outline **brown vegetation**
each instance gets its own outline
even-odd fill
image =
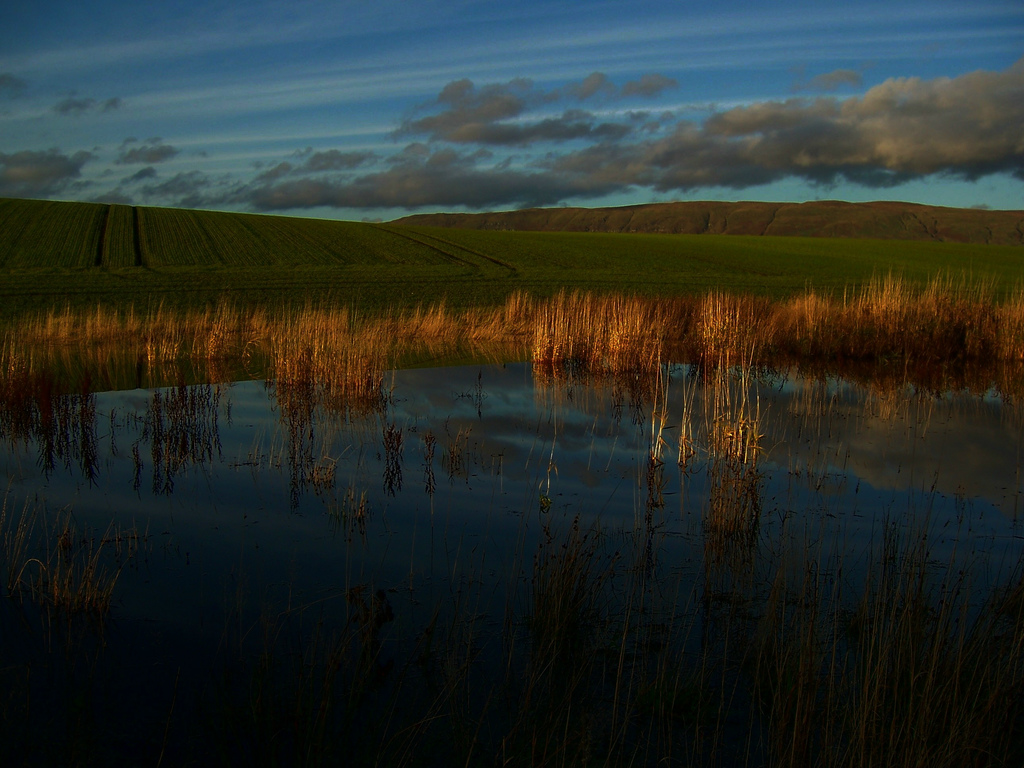
[[[379,399],[385,371],[414,355],[427,356],[499,349],[505,358],[529,355],[537,365],[571,375],[615,375],[647,373],[668,359],[718,364],[769,364],[783,360],[838,366],[864,361],[883,361],[944,369],[1021,363],[1024,359],[1024,291],[998,303],[985,288],[940,278],[918,291],[896,277],[874,279],[861,291],[832,295],[810,291],[786,300],[712,292],[700,297],[655,298],[564,293],[542,300],[517,292],[501,306],[455,310],[442,305],[366,316],[347,308],[311,308],[277,314],[224,305],[201,312],[177,314],[158,309],[144,316],[133,311],[54,312],[21,322],[0,345],[0,364],[5,380],[30,380],[55,357],[70,350],[94,360],[126,356],[143,368],[186,362],[206,369],[208,378],[225,377],[240,364],[286,388],[315,387],[324,402],[370,407]]]
[[[123,529],[112,523],[104,533],[80,528],[69,511],[62,511],[49,523],[30,502],[26,502],[19,515],[9,510],[6,496],[0,504],[0,559],[3,563],[7,597],[18,599],[26,597],[44,606],[60,609],[67,615],[82,614],[101,621],[109,610],[115,586],[123,568],[135,555],[143,538],[135,528]]]

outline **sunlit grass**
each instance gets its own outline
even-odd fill
[[[0,338],[0,365],[8,377],[30,378],[45,368],[119,361],[125,371],[157,372],[184,364],[206,371],[205,378],[221,379],[242,372],[274,379],[284,386],[316,385],[329,400],[368,404],[378,398],[385,371],[415,360],[474,353],[532,360],[538,365],[570,374],[613,375],[649,373],[669,359],[759,365],[792,359],[803,364],[848,365],[856,361],[898,363],[912,367],[1017,366],[1024,358],[1024,294],[1018,293],[998,302],[985,286],[938,277],[920,290],[894,276],[872,280],[863,290],[831,294],[808,290],[793,298],[777,300],[714,291],[702,296],[659,299],[625,295],[603,296],[564,292],[545,299],[517,293],[495,307],[457,308],[442,304],[368,313],[349,307],[314,306],[274,312],[224,303],[199,311],[178,312],[159,307],[147,312],[103,309],[53,311],[25,318]],[[59,364],[62,356],[78,361]]]

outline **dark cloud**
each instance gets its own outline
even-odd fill
[[[70,96],[54,105],[53,110],[59,114],[66,115],[80,115],[93,109],[96,105],[96,100],[91,98],[79,98]]]
[[[93,98],[79,97],[73,94],[54,105],[53,110],[57,113],[63,115],[79,116],[88,112],[97,111],[104,113],[120,109],[124,103],[119,97],[110,98],[100,102]]]
[[[863,97],[840,100],[825,98],[762,103],[718,113],[701,125],[682,122],[664,139],[633,144],[603,144],[555,158],[548,163],[549,171],[578,179],[611,180],[666,191],[689,190],[706,186],[747,187],[795,176],[826,185],[844,179],[878,189],[938,173],[973,179],[1000,171],[1024,179],[1024,147],[1020,126],[1024,124],[1024,59],[1003,73],[977,72],[952,79],[891,79],[869,90]]]
[[[420,136],[388,157],[366,152],[302,150],[278,165],[260,168],[251,183],[228,190],[224,179],[214,183],[202,174],[185,174],[141,188],[144,197],[194,207],[219,201],[269,211],[330,207],[351,209],[484,208],[553,205],[643,189],[652,197],[711,187],[742,189],[795,177],[826,188],[844,180],[879,189],[937,175],[971,179],[1002,172],[1024,180],[1024,59],[1003,72],[974,72],[956,78],[887,80],[857,97],[816,96],[767,101],[716,112],[704,120],[681,121],[674,113],[625,112],[606,121],[583,109],[568,109],[553,117],[531,117],[531,112],[558,99],[610,96],[606,78],[598,73],[552,96],[523,79],[479,88],[466,79],[449,83],[435,100],[402,123],[397,133]],[[622,87],[617,94],[654,95],[673,83],[652,75]],[[142,143],[129,139],[121,146],[123,156],[164,146],[158,138]],[[830,72],[828,82],[851,82],[847,74]],[[573,140],[568,149],[556,145]]]
[[[831,72],[818,75],[806,82],[800,82],[794,85],[794,90],[804,90],[830,92],[837,90],[844,85],[859,88],[863,85],[863,77],[858,71],[847,69],[840,69]]]
[[[350,152],[341,152],[337,150],[329,150],[310,154],[303,165],[298,170],[302,172],[341,171],[354,169],[376,158],[375,153],[358,151]]]
[[[388,157],[386,161],[389,165],[413,165],[421,162],[432,154],[430,148],[427,144],[420,142],[415,142],[405,146],[398,154]]]
[[[282,162],[256,176],[255,182],[259,184],[264,184],[273,182],[287,175],[293,170],[293,166],[287,162]]]
[[[442,138],[459,143],[475,143],[491,145],[522,146],[541,141],[561,142],[580,139],[595,141],[621,139],[630,133],[631,129],[628,125],[607,122],[597,123],[590,113],[579,110],[568,110],[559,116],[526,123],[466,124]]]
[[[594,72],[579,83],[568,85],[566,91],[569,95],[581,100],[585,100],[596,95],[614,96],[616,92],[614,84],[602,73],[598,72]]]
[[[406,118],[395,132],[396,136],[426,136],[431,141],[444,141],[463,144],[473,143],[497,146],[524,146],[540,142],[560,142],[583,140],[592,142],[623,139],[632,131],[626,122],[599,121],[591,112],[572,108],[552,117],[529,117],[530,110],[567,98],[583,100],[599,97],[655,96],[667,88],[678,86],[676,81],[659,74],[645,75],[638,80],[626,83],[620,91],[603,73],[595,72],[578,82],[570,84],[560,91],[545,91],[536,87],[530,80],[522,79],[479,87],[467,79],[450,82],[434,101],[421,106],[416,112],[433,112],[424,116]]]
[[[315,152],[310,148],[293,153],[296,158],[305,159],[298,167],[286,161],[277,164],[256,176],[253,182],[258,185],[270,184],[288,175],[299,175],[315,173],[351,171],[378,158],[376,153],[363,151],[343,152],[336,150],[330,150]]]
[[[843,100],[832,97],[798,98],[758,103],[716,113],[703,122],[675,121],[650,126],[668,132],[642,140],[624,133],[599,137],[591,114],[566,112],[550,126],[541,121],[476,126],[448,124],[446,129],[482,145],[525,143],[530,140],[565,138],[573,126],[581,128],[574,136],[591,141],[586,148],[511,163],[506,156],[488,165],[484,155],[414,142],[386,161],[388,169],[342,181],[296,181],[247,191],[252,206],[265,210],[326,206],[357,208],[462,206],[476,208],[555,204],[570,199],[585,199],[637,188],[664,194],[715,186],[739,189],[796,177],[825,186],[844,180],[879,189],[938,174],[973,180],[992,173],[1008,173],[1024,180],[1024,60],[1003,72],[974,72],[954,79],[889,79],[860,96]],[[461,85],[449,100],[481,108],[480,91]]]
[[[648,74],[635,81],[630,81],[623,85],[621,93],[623,97],[634,96],[654,97],[667,90],[678,87],[678,81],[660,74]]]
[[[121,183],[128,184],[137,183],[146,180],[155,178],[158,176],[156,169],[151,166],[147,166],[134,174],[123,179]]]
[[[156,199],[176,207],[193,208],[199,208],[213,201],[202,193],[212,186],[209,178],[204,174],[198,171],[182,172],[159,184],[148,185],[141,188],[141,193],[148,199]]]
[[[678,87],[678,80],[656,73],[646,74],[636,80],[627,82],[620,89],[604,74],[600,72],[594,72],[578,83],[569,84],[564,90],[565,94],[576,99],[583,100],[597,96],[608,98],[624,98],[636,96],[647,97],[657,96],[666,90]]]
[[[133,200],[119,188],[112,189],[90,198],[89,202],[126,205],[134,205]]]
[[[10,98],[17,98],[24,94],[27,87],[26,81],[10,73],[0,73],[0,94]]]
[[[592,113],[581,110],[566,110],[559,116],[529,120],[520,118],[529,107],[552,101],[558,94],[537,90],[529,80],[518,80],[478,88],[468,79],[447,84],[435,103],[446,107],[441,113],[404,121],[395,135],[427,135],[430,140],[491,145],[522,146],[538,142],[562,142],[581,139],[592,141],[619,140],[631,132],[629,125],[597,121]],[[567,89],[579,98],[592,96],[608,85],[606,77],[596,72],[581,83]]]
[[[434,140],[463,141],[476,141],[466,137],[467,133],[476,133],[483,127],[520,116],[530,103],[537,101],[543,94],[535,90],[532,82],[525,79],[516,79],[503,84],[493,84],[478,88],[467,78],[447,84],[434,102],[421,108],[441,106],[441,113],[419,118],[404,120],[395,135],[428,135]]]
[[[120,154],[115,162],[119,164],[134,164],[138,163],[151,164],[163,162],[177,155],[179,150],[170,145],[163,143],[160,137],[150,138],[140,144],[136,138],[130,137],[123,141],[120,147]]]
[[[44,151],[22,151],[10,154],[0,153],[0,196],[15,197],[46,197],[61,191],[76,181],[83,165],[95,157],[91,152],[80,151],[70,155],[63,154],[57,148]]]
[[[421,145],[411,145],[401,155],[402,159],[383,172],[366,174],[347,181],[335,182],[307,179],[266,186],[247,191],[245,199],[258,210],[282,210],[319,207],[379,208],[400,207],[409,209],[429,205],[481,208],[512,205],[552,205],[566,197],[579,194],[582,190],[571,183],[567,186],[555,175],[548,172],[531,172],[494,167],[477,167],[478,153],[462,155],[449,148],[424,154],[420,152]]]

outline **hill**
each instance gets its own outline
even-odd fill
[[[1019,289],[1024,268],[1024,249],[1018,245],[873,239],[559,231],[495,231],[306,219],[267,215],[0,198],[0,322],[22,314],[69,306],[200,308],[223,301],[271,308],[325,303],[354,305],[372,311],[444,301],[451,306],[495,304],[517,291],[548,297],[563,289],[668,296],[719,290],[781,296],[812,288],[840,292],[892,272],[917,285],[938,274],[984,282],[1002,296]],[[551,225],[586,225],[586,218],[562,209],[542,213]],[[626,209],[588,212],[621,229],[630,215]],[[659,211],[646,210],[631,218],[654,225]],[[737,231],[741,217],[734,210],[723,230]]]
[[[423,214],[404,217],[393,223],[408,226],[426,226],[485,230],[734,235],[860,238],[1012,245],[1024,245],[1024,211],[1001,211],[949,208],[894,202],[849,203],[837,201],[818,201],[803,203],[723,202],[681,202],[606,208],[552,208],[470,214]]]

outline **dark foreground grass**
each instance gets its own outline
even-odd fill
[[[715,290],[783,298],[805,290],[838,291],[861,286],[878,274],[898,274],[911,285],[923,285],[940,273],[986,283],[998,297],[1012,291],[1019,284],[1024,253],[1019,247],[933,242],[737,236],[475,231],[313,220],[240,214],[0,199],[0,321],[33,312],[73,307],[197,309],[229,299],[233,304],[251,306],[355,305],[370,310],[444,302],[457,307],[498,304],[517,291],[545,298],[563,289],[657,296],[695,295]]]

